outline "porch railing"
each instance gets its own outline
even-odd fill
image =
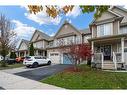
[[[97,63],[101,64],[101,68],[103,69],[104,64],[104,60],[103,53],[94,53],[94,62]]]
[[[113,60],[115,67],[116,71],[117,69],[117,65],[118,63],[122,63],[122,56],[121,52],[113,52]]]

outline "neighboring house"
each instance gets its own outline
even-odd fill
[[[22,39],[16,52],[17,56],[25,57],[25,56],[29,55],[29,51],[28,53],[29,47],[29,41],[27,40]]]
[[[52,63],[57,64],[72,64],[72,63],[69,58],[68,58],[66,53],[63,52],[62,54],[60,51],[61,45],[65,45],[66,46],[71,44],[72,43],[79,44],[83,42],[88,43],[87,39],[90,38],[91,38],[91,34],[89,30],[90,29],[79,30],[77,29],[72,25],[66,21],[65,21],[63,25],[60,28],[55,35],[56,36],[51,37],[49,43],[49,45],[47,47],[48,57],[51,59]]]
[[[32,42],[35,50],[34,53],[35,55],[46,56],[47,56],[47,52],[46,47],[48,44],[48,42],[50,38],[51,37],[46,34],[38,30],[35,30],[35,31],[30,41],[31,44]]]
[[[83,42],[88,43],[87,39],[90,38],[91,38],[91,34],[89,30],[90,29],[78,30],[72,25],[66,21],[65,21],[61,27],[55,35],[56,36],[51,37],[44,33],[38,30],[35,30],[35,31],[30,41],[31,42],[25,41],[27,40],[22,40],[22,41],[19,46],[18,51],[19,52],[18,55],[20,56],[24,56],[28,55],[28,51],[29,43],[33,43],[34,49],[35,49],[34,54],[37,56],[45,56],[50,58],[52,62],[52,63],[57,64],[72,64],[71,62],[66,55],[66,53],[61,53],[59,50],[61,42],[62,41],[64,41],[64,44],[61,45],[66,45],[66,46],[72,43],[72,42],[76,44],[79,44]]]
[[[103,69],[117,69],[117,68],[122,66],[123,65],[127,62],[127,54],[126,56],[127,48],[127,10],[121,7],[117,7],[115,6],[111,8],[108,11],[103,13],[101,17],[98,18],[93,20],[94,21],[90,24],[90,28],[92,33],[92,38],[89,39],[89,41],[91,44],[92,51],[94,55],[92,57],[92,62],[97,63],[101,63],[97,65],[99,66]]]

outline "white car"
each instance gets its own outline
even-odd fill
[[[50,59],[46,58],[47,57],[37,56],[28,56],[27,58],[26,56],[23,62],[23,63],[26,67],[30,67],[30,66],[34,67],[38,67],[40,65],[46,64],[50,65],[51,63]]]

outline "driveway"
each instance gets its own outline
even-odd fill
[[[47,84],[43,83],[33,80],[19,76],[12,74],[7,73],[2,71],[0,71],[0,90],[4,89],[8,90],[12,89],[17,90],[21,89],[19,90],[24,89],[22,90],[38,89],[58,89],[56,90],[61,89],[62,89],[62,88]]]
[[[38,81],[42,79],[46,78],[52,75],[60,72],[69,67],[74,66],[72,65],[58,64],[59,65],[54,65],[44,66],[31,70],[21,72],[15,73],[13,74],[20,76],[34,80]]]

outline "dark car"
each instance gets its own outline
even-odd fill
[[[9,58],[5,60],[7,62],[5,63],[11,64],[15,64],[16,62],[16,60],[11,58]]]

